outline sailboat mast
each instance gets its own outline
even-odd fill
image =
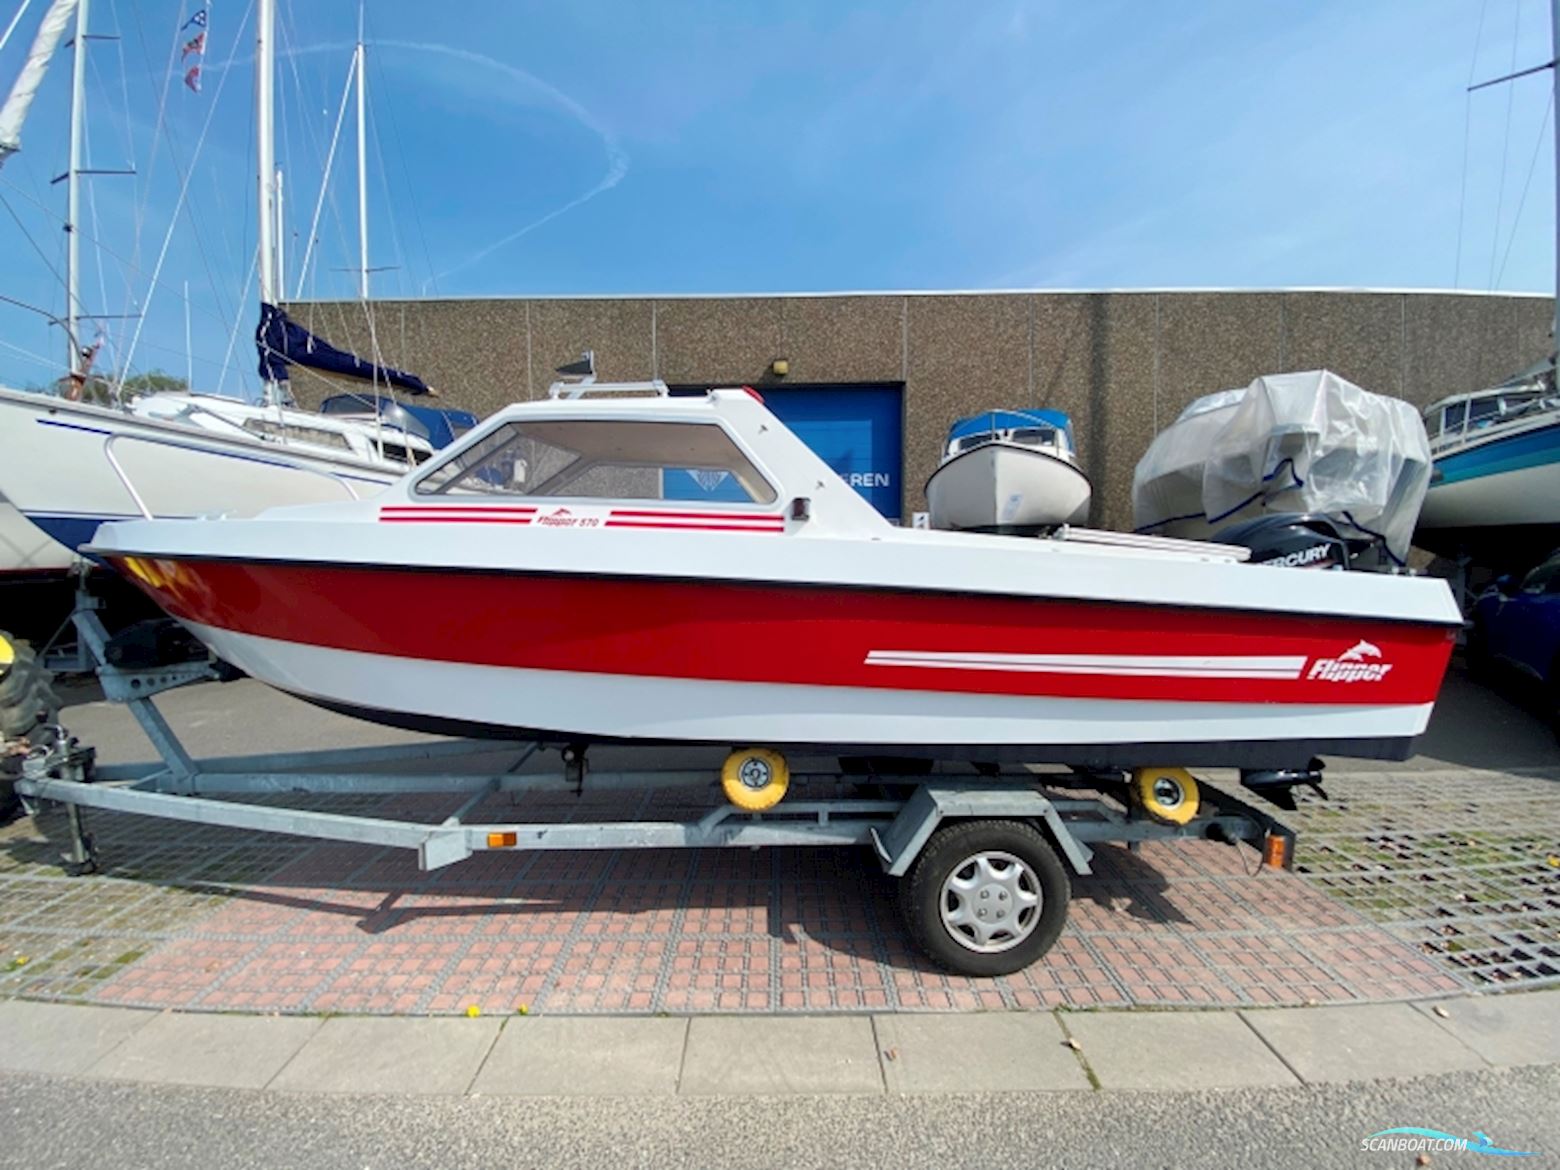
[[[1554,125],[1556,182],[1555,187],[1556,212],[1555,229],[1555,252],[1556,302],[1552,341],[1553,346],[1560,347],[1560,0],[1551,0],[1551,23],[1552,47],[1551,78],[1555,100],[1553,121]]]
[[[89,0],[78,0],[73,47],[73,68],[68,171],[67,176],[67,212],[65,230],[67,238],[66,273],[67,294],[66,327],[70,374],[75,377],[83,373],[79,326],[80,310],[80,177],[84,139],[86,42]]]
[[[260,299],[263,305],[277,306],[279,295],[275,271],[274,233],[274,57],[275,0],[258,0],[256,22],[255,96],[258,192],[257,261]],[[267,382],[266,400],[280,400],[275,383]]]
[[[275,195],[274,200],[275,212],[274,243],[277,287],[285,294],[287,274],[285,246],[286,240],[284,190],[284,177],[282,169],[278,167],[275,172]]]
[[[356,63],[356,116],[359,248],[359,296],[365,303],[369,298],[369,275],[367,206],[365,89],[366,85],[365,48],[363,37],[363,12],[360,5],[358,36],[355,53]]]

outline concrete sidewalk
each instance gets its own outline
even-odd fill
[[[893,1094],[1055,1090],[1188,1090],[1401,1078],[1491,1067],[1560,1063],[1560,990],[1429,1002],[1203,1012],[1014,1012],[959,1015],[427,1018],[340,1016],[331,1018],[189,1014],[11,1000],[0,1002],[0,1070],[153,1083],[319,1093],[514,1096]]]

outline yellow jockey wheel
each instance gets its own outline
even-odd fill
[[[1147,767],[1134,770],[1129,788],[1132,804],[1153,819],[1167,824],[1185,825],[1196,816],[1199,806],[1199,792],[1197,782],[1185,769],[1176,767]]]
[[[789,769],[783,756],[776,751],[762,748],[743,748],[732,752],[724,762],[721,773],[722,788],[728,800],[737,807],[750,811],[763,811],[776,805],[786,793],[789,782]]]

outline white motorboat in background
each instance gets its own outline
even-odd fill
[[[1087,523],[1092,491],[1090,478],[1078,467],[1069,416],[1059,411],[1042,409],[1030,411],[992,411],[956,421],[951,428],[943,460],[925,487],[932,528],[1012,534],[1032,533],[1058,525]]]
[[[1405,561],[1430,475],[1430,445],[1417,410],[1406,402],[1366,391],[1331,372],[1320,370],[1262,376],[1245,388],[1211,394],[1193,401],[1171,426],[1157,435],[1135,469],[1133,485],[1134,526],[1138,532],[1204,540],[1232,524],[1279,513],[1319,514],[1330,518],[1342,533],[1376,539],[1397,564]]]
[[[1424,415],[1434,461],[1431,481],[1418,522],[1414,543],[1451,558],[1465,557],[1488,569],[1512,572],[1526,570],[1560,546],[1560,395],[1556,389],[1554,361],[1549,361],[1501,386],[1445,398],[1427,408]]]
[[[271,509],[255,518],[106,524],[91,551],[114,565],[221,657],[266,683],[328,707],[386,724],[552,742],[665,741],[824,748],[833,752],[1134,767],[1162,763],[1305,769],[1319,752],[1404,758],[1426,725],[1461,619],[1444,581],[1404,576],[1249,568],[1246,549],[1069,528],[1059,538],[1025,539],[894,527],[748,391],[718,390],[701,397],[621,396],[602,385],[506,408],[374,500]],[[732,498],[691,503],[677,485],[702,472],[729,476]]]

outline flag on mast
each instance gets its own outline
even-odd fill
[[[181,61],[186,62],[193,56],[195,61],[184,73],[184,83],[188,89],[197,94],[201,92],[201,80],[203,60],[205,56],[209,18],[209,7],[203,7],[195,12],[180,28],[181,33],[193,26],[200,30],[183,46]]]

